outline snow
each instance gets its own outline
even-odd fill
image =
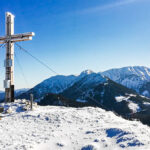
[[[144,83],[149,82],[150,82],[150,69],[146,67],[142,66],[137,66],[131,67],[131,66],[129,67],[125,67],[116,69],[112,69],[102,72],[102,75],[106,76],[112,80],[129,88],[136,90],[138,93],[140,88]]]
[[[116,96],[115,98],[117,102],[122,102],[123,100],[127,101],[128,99],[128,97],[122,96]]]
[[[75,80],[72,82],[74,83],[82,79],[83,78],[92,74],[94,74],[96,73],[91,70],[86,70],[82,71],[79,75],[77,75]]]
[[[150,106],[150,103],[148,102],[144,102],[143,104],[145,105]]]
[[[117,102],[122,102],[123,100],[127,101],[131,101],[129,99],[130,97],[134,97],[138,96],[134,94],[130,94],[126,93],[127,96],[116,96],[115,98]]]
[[[96,73],[90,70],[86,70],[82,72],[78,75],[69,75],[67,76],[63,75],[59,75],[51,77],[45,80],[39,84],[37,85],[27,92],[27,95],[29,95],[29,93],[34,93],[34,94],[36,98],[40,98],[44,96],[45,94],[50,93],[57,93],[57,94],[62,92],[73,85],[73,84],[78,82],[78,81],[82,82],[83,81],[85,85],[89,84],[93,85],[101,83],[104,83],[105,87],[108,83],[107,82],[107,77],[114,81],[127,87],[133,89],[140,94],[142,94],[143,90],[141,93],[140,89],[145,83],[150,82],[150,69],[146,67],[140,66],[137,66],[133,67],[126,67],[118,69],[114,69],[108,70],[104,72],[98,73]],[[4,94],[3,93],[2,97],[0,93],[0,97],[4,98]],[[145,95],[149,97],[149,93]]]
[[[139,112],[140,110],[140,108],[138,104],[131,102],[129,102],[128,106],[130,109],[130,111],[131,109],[133,113]]]
[[[102,75],[98,73],[94,73],[94,72],[90,70],[86,70],[82,72],[77,76],[73,75],[63,76],[65,75],[59,75],[51,77],[45,80],[31,89],[28,93],[33,92],[34,92],[34,96],[35,94],[37,98],[41,98],[43,96],[48,93],[55,93],[57,94],[62,92],[73,85],[75,83],[82,80],[83,78],[84,84],[84,85],[91,84],[105,83],[108,80],[102,76]]]
[[[61,92],[73,84],[73,83],[77,77],[73,75],[66,76],[62,75],[56,75],[58,76],[54,76],[47,79],[42,82],[34,87],[35,88],[31,89],[32,92],[32,90],[37,93],[35,93],[37,98],[41,98],[43,96],[48,93],[59,93]]]
[[[81,71],[80,75],[70,75],[66,76],[62,75],[57,75],[49,78],[40,83],[31,89],[28,93],[30,93],[34,92],[35,97],[39,98],[38,99],[45,95],[45,94],[50,93],[55,93],[57,94],[62,92],[66,89],[70,87],[76,82],[77,82],[87,76],[88,76],[87,82],[84,83],[87,84],[93,83],[98,82],[100,82],[98,81],[103,82],[105,79],[99,74],[97,74],[90,70],[86,70],[82,72]]]
[[[29,88],[23,88],[21,89],[16,89],[15,91],[16,93],[25,92],[29,90]]]
[[[11,106],[12,112],[11,114],[0,114],[3,116],[0,122],[0,149],[11,150],[74,150],[119,150],[123,149],[130,150],[149,150],[150,144],[149,140],[150,138],[150,128],[142,123],[135,121],[129,121],[117,116],[111,112],[107,112],[100,108],[85,107],[83,108],[71,108],[51,106],[39,106],[32,111],[23,111],[22,108],[23,102],[19,101],[11,104],[8,104],[7,107]]]
[[[84,79],[80,82],[83,82],[82,86],[84,85],[88,86],[87,85],[91,84],[96,85],[94,84],[106,83],[107,81],[108,80],[101,75],[101,74],[92,73],[88,75],[87,74],[86,78],[82,78]]]
[[[131,101],[130,98],[131,96],[135,97],[137,95],[129,94],[130,95],[126,97],[124,96],[116,96],[115,99],[117,102],[127,101],[128,102],[128,106],[130,110],[132,110],[133,113],[139,112],[141,109],[139,105]]]
[[[81,75],[85,75],[83,76],[88,75],[94,73],[93,71],[88,69],[89,70],[84,70],[84,71],[79,74]]]
[[[87,101],[88,100],[76,99],[77,102],[86,103]]]
[[[138,95],[132,94],[128,94],[127,92],[127,96],[128,95],[131,97],[136,97]]]

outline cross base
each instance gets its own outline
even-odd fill
[[[14,85],[10,85],[12,86],[10,88],[6,88],[5,91],[5,102],[14,102]]]

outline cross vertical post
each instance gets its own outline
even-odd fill
[[[0,37],[0,44],[5,44],[6,46],[6,58],[4,62],[5,70],[6,70],[5,73],[4,87],[5,89],[5,102],[14,102],[14,44],[15,42],[26,41],[32,40],[32,36],[36,35],[33,33],[35,32],[30,32],[19,34],[14,34],[14,15],[9,12],[7,12],[5,18],[6,27],[5,25],[6,31],[6,36]]]
[[[5,75],[5,101],[8,102],[13,102],[14,100],[14,43],[9,40],[7,41],[6,42],[6,60],[4,62],[6,70]],[[12,13],[7,12],[6,15],[6,36],[11,39],[11,35],[15,34],[14,33],[14,15],[10,14]]]

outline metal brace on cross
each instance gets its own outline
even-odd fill
[[[13,102],[14,100],[14,43],[16,42],[32,40],[32,36],[36,35],[34,33],[34,32],[19,34],[14,34],[14,15],[9,12],[7,12],[5,17],[6,23],[5,21],[6,25],[5,27],[6,32],[6,36],[2,37],[0,37],[0,44],[6,43],[6,58],[4,62],[5,69],[5,78],[4,82],[5,94],[5,102]]]

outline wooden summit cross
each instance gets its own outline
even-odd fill
[[[6,25],[5,27],[6,32],[6,36],[2,37],[0,37],[0,44],[6,43],[6,58],[4,62],[4,65],[6,69],[5,74],[4,86],[5,90],[5,102],[13,102],[14,100],[14,43],[16,42],[23,41],[32,40],[32,36],[34,36],[34,34],[33,32],[20,34],[14,34],[14,15],[8,12],[7,12],[5,17],[6,23],[5,21]]]

